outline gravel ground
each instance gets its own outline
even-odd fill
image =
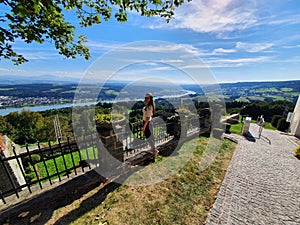
[[[211,211],[206,224],[208,225],[223,224],[252,224],[273,224],[284,224],[295,225],[300,223],[300,160],[293,156],[294,149],[297,145],[290,137],[279,132],[264,129],[260,138],[258,138],[258,127],[255,123],[250,125],[250,136],[246,137],[235,135],[232,136],[238,140],[238,145],[231,162],[215,203]]]

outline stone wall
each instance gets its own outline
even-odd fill
[[[4,192],[12,188],[13,186],[18,187],[21,185],[25,184],[25,180],[22,174],[21,169],[16,159],[9,160],[9,162],[1,160],[5,157],[6,158],[14,156],[13,148],[16,148],[14,149],[17,155],[18,154],[20,150],[19,146],[14,144],[8,137],[4,135],[3,137],[1,134],[1,148],[0,155],[1,153],[0,172],[1,181],[0,184],[0,191]],[[9,176],[11,177],[13,184],[11,182],[9,178]],[[7,172],[5,169],[6,166]]]

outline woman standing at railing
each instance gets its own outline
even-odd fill
[[[158,151],[155,147],[155,142],[153,133],[153,129],[151,123],[151,121],[155,111],[155,103],[153,97],[154,96],[150,93],[147,93],[145,97],[145,101],[146,105],[143,109],[143,127],[142,131],[145,135],[146,138],[150,145],[152,153],[155,155],[159,154],[158,153]]]

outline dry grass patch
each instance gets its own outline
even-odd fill
[[[71,224],[104,224],[111,225],[115,224],[120,225],[137,225],[141,224],[150,225],[154,224],[158,225],[191,224],[204,224],[208,214],[209,210],[212,206],[225,174],[235,148],[235,144],[227,140],[222,141],[220,151],[217,153],[215,161],[203,171],[199,171],[199,164],[209,139],[202,137],[187,142],[181,147],[178,157],[173,157],[174,161],[169,158],[159,157],[156,162],[147,166],[128,178],[127,183],[132,183],[131,181],[137,179],[149,179],[153,173],[161,173],[160,177],[165,175],[163,172],[158,170],[161,163],[168,160],[170,165],[175,165],[181,162],[180,155],[184,155],[189,149],[195,149],[190,159],[182,167],[179,171],[173,173],[173,175],[158,183],[146,186],[135,186],[123,185],[108,194],[105,200],[98,206],[76,220]],[[218,143],[218,140],[213,141]]]

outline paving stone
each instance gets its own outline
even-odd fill
[[[300,161],[293,155],[294,149],[297,145],[295,139],[277,131],[265,130],[264,128],[261,138],[253,138],[249,139],[239,135],[233,135],[231,136],[239,142],[230,164],[214,205],[207,220],[206,225],[227,224],[232,224],[236,225],[245,224],[256,224],[261,225],[266,224],[275,225],[284,224],[291,225],[300,224]],[[251,136],[257,136],[258,125],[251,123],[250,130]]]

